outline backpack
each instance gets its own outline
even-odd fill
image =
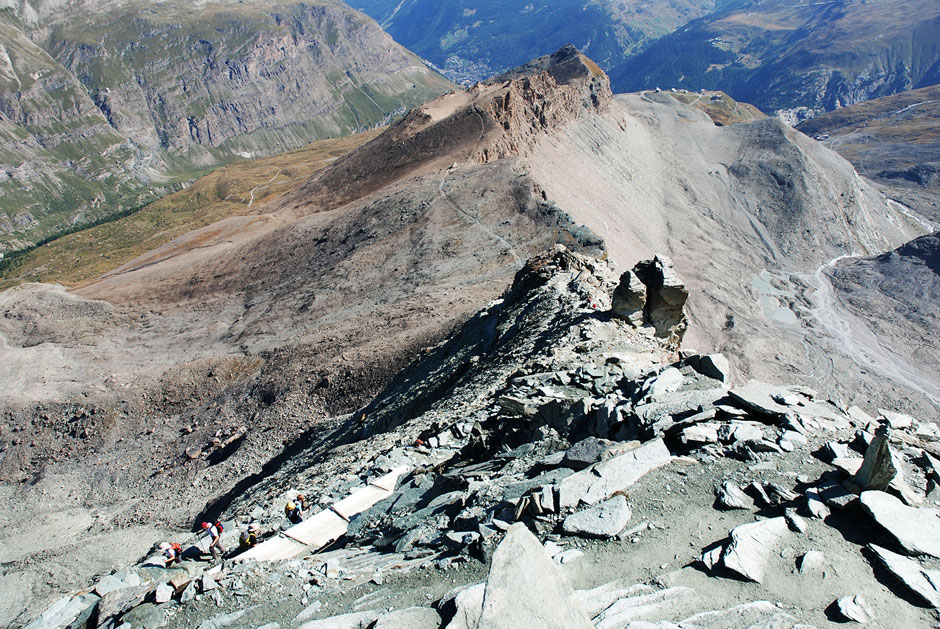
[[[224,528],[222,522],[218,520],[214,522],[214,525],[217,529],[220,535],[224,532]]]
[[[177,553],[177,554],[181,554],[182,552],[182,548],[180,544],[178,543],[171,543],[171,549]]]

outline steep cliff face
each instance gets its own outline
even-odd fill
[[[133,172],[138,164],[138,149],[113,128],[92,101],[79,81],[25,35],[9,12],[0,12],[0,237],[11,245],[24,244],[50,222],[62,225],[85,218],[86,214],[121,199],[131,199],[142,187],[142,183],[134,178]]]
[[[377,138],[340,159],[330,168],[320,172],[287,196],[279,210],[289,206],[302,214],[330,210],[365,196],[409,174],[451,166],[457,159],[483,163],[526,154],[541,136],[560,130],[566,124],[606,109],[612,98],[607,78],[592,61],[568,45],[552,55],[545,55],[513,73],[508,73],[465,90],[444,95],[414,110]]]
[[[320,138],[336,136],[382,124],[391,116],[450,89],[450,84],[394,42],[372,20],[339,2],[222,2],[194,6],[180,2],[81,2],[57,9],[24,5],[0,12],[0,129],[23,144],[4,151],[0,169],[10,173],[0,185],[15,212],[0,221],[8,229],[7,240],[34,241],[70,222],[91,219],[140,202],[133,194],[154,185],[189,180],[198,171],[236,159],[282,152]],[[19,199],[16,178],[31,185],[46,185],[48,194]],[[15,213],[30,212],[18,222]]]
[[[224,153],[267,152],[381,122],[388,113],[418,104],[447,85],[433,78],[415,57],[393,44],[374,22],[338,3],[285,3],[270,5],[209,4],[194,20],[189,5],[163,3],[141,10],[122,5],[102,14],[55,18],[36,35],[54,57],[79,78],[93,100],[117,130],[146,146],[199,161],[212,161]]]

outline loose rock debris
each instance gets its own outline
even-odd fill
[[[677,350],[685,320],[673,308],[682,292],[669,277],[670,299],[655,297],[662,287],[637,273],[618,276],[605,263],[561,249],[528,261],[509,290],[443,343],[424,353],[350,423],[351,438],[332,452],[288,467],[232,504],[223,539],[232,548],[240,528],[254,521],[270,534],[254,549],[215,565],[189,559],[168,570],[152,557],[58,601],[27,626],[31,628],[96,626],[316,627],[805,627],[827,623],[827,614],[863,623],[890,617],[929,627],[930,609],[940,609],[937,512],[927,492],[938,477],[932,441],[917,421],[840,407],[813,390],[751,382],[738,385],[724,356]],[[318,505],[303,523],[291,526],[283,521],[282,506],[299,488]],[[622,295],[617,316],[609,314],[616,290]],[[838,574],[848,562],[857,567],[847,578]],[[670,268],[662,258],[645,271]]]

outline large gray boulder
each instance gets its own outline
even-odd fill
[[[136,607],[123,615],[121,619],[121,623],[126,623],[135,629],[158,629],[165,625],[165,612],[159,607],[151,603],[144,603]],[[199,629],[204,629],[204,622]],[[213,626],[208,629],[215,629]]]
[[[641,327],[644,323],[644,311],[647,299],[647,288],[633,271],[627,271],[622,274],[619,284],[612,295],[612,306],[611,311],[614,316],[626,321],[635,327]]]
[[[357,612],[339,615],[319,620],[310,621],[300,626],[299,629],[367,629],[383,614],[379,611],[370,610],[370,611]]]
[[[445,616],[453,614],[445,629],[477,629],[482,613],[485,588],[485,583],[459,587],[444,596],[438,604],[438,608]]]
[[[897,498],[882,491],[864,491],[860,497],[860,503],[863,509],[883,528],[898,540],[899,544],[909,555],[928,555],[940,558],[940,510],[926,507],[908,507]]]
[[[581,503],[589,505],[596,504],[631,486],[645,474],[669,462],[672,457],[662,439],[655,439],[623,454],[600,462],[567,477],[561,481],[559,488],[559,508],[564,509],[574,507]]]
[[[861,596],[845,596],[838,599],[834,602],[834,607],[843,620],[849,622],[868,623],[873,617],[873,613],[865,601]]]
[[[405,609],[394,611],[381,616],[370,629],[439,629],[442,619],[436,610],[424,607],[412,607]]]
[[[112,591],[102,597],[99,603],[98,612],[99,619],[104,619],[117,616],[141,603],[146,595],[152,591],[153,587],[149,584],[145,584],[134,587],[127,587]]]
[[[628,444],[590,436],[576,443],[565,451],[561,464],[575,470],[584,469],[597,462],[622,454],[631,448]]]
[[[781,516],[738,526],[730,532],[730,541],[722,551],[721,562],[726,568],[751,581],[761,583],[764,577],[764,570],[767,562],[775,553],[778,540],[788,533],[789,529],[785,518]]]
[[[901,584],[917,598],[933,608],[940,608],[940,570],[933,570],[924,568],[917,562],[873,544],[869,546],[878,562],[882,565],[898,579]]]
[[[739,485],[730,480],[724,482],[716,492],[718,504],[725,509],[750,509],[753,505],[753,501],[744,491]]]
[[[883,491],[888,487],[897,475],[898,471],[894,464],[888,441],[888,437],[884,435],[876,435],[867,448],[862,465],[851,481],[862,491],[871,490]]]
[[[580,606],[577,596],[553,561],[548,557],[538,539],[520,522],[510,527],[506,535],[494,553],[484,593],[483,609],[478,628],[483,629],[516,629],[520,627],[538,627],[542,629],[593,629],[591,620]]]
[[[174,590],[172,586],[166,583],[161,583],[157,587],[154,594],[156,603],[160,604],[169,602],[173,598]]]
[[[562,525],[565,533],[589,537],[606,538],[614,537],[624,528],[631,518],[631,512],[624,495],[615,495],[614,497],[593,507],[572,514],[566,517]]]
[[[98,596],[94,594],[88,594],[81,596],[77,596],[73,598],[67,597],[58,600],[51,605],[38,617],[26,625],[25,629],[53,629],[68,626],[74,622],[80,622],[82,618],[87,620],[99,600]]]
[[[722,353],[717,353],[700,357],[698,368],[695,370],[708,377],[718,380],[724,384],[730,384],[731,378],[731,373],[729,361]]]

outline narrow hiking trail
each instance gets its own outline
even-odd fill
[[[884,344],[869,322],[849,311],[841,302],[826,272],[843,261],[864,258],[859,254],[845,254],[822,263],[813,271],[786,271],[777,277],[793,286],[795,293],[802,293],[810,307],[804,312],[821,325],[823,337],[827,337],[832,349],[848,358],[860,367],[920,393],[940,409],[940,378],[910,363],[907,358]],[[822,351],[806,338],[811,334],[805,323],[799,323],[803,338],[800,342],[812,367],[810,375],[814,380],[821,382],[831,377],[835,367],[832,355]],[[902,204],[889,199],[888,204],[923,227],[927,233],[933,233],[936,228]],[[802,319],[796,311],[797,321]]]
[[[458,206],[450,197],[444,188],[450,169],[445,169],[438,186],[439,192],[439,197],[449,204],[456,213],[469,223],[482,231],[488,236],[502,245],[518,265],[523,264],[523,257],[519,255],[514,246],[504,238],[493,231],[480,221]],[[474,113],[478,116],[480,123],[480,135],[478,139],[470,153],[471,157],[474,153],[485,135],[485,124],[483,118],[476,110]]]
[[[249,208],[253,205],[255,192],[256,190],[272,185],[277,178],[281,174],[282,170],[279,169],[275,175],[271,179],[264,183],[256,186],[250,191],[250,198],[249,202],[247,206]],[[278,183],[284,183],[283,181]]]

